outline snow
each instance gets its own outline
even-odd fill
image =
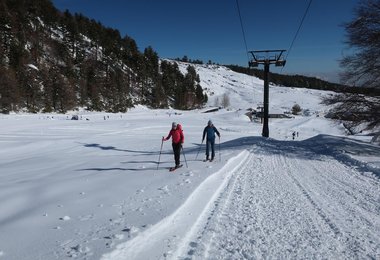
[[[35,65],[31,64],[27,64],[27,66],[33,69],[38,71],[39,70]]]
[[[262,125],[258,122],[251,122],[245,114],[247,108],[255,108],[262,100],[262,81],[229,70],[221,66],[196,66],[203,87],[207,87],[210,95],[209,105],[213,106],[216,98],[228,93],[231,103],[230,108],[211,113],[202,113],[205,109],[191,111],[151,110],[141,105],[124,114],[91,113],[81,110],[62,115],[56,114],[22,114],[0,115],[0,259],[239,259],[272,258],[380,258],[380,147],[370,143],[371,135],[348,138],[340,124],[317,115],[325,113],[328,108],[320,104],[321,97],[330,93],[311,90],[270,86],[270,111],[289,111],[295,103],[310,111],[310,116],[297,116],[287,119],[270,119],[270,139],[261,138]],[[158,161],[162,136],[168,135],[172,120],[182,124],[185,135],[184,150],[189,168],[181,155],[183,167],[173,172],[167,171],[174,163],[170,142],[164,142],[160,163]],[[221,139],[216,142],[216,161],[203,163],[204,145],[200,147],[203,129],[210,118],[221,133]],[[74,113],[81,120],[69,120]],[[299,132],[299,136],[292,140],[293,131]],[[180,69],[186,69],[186,64],[180,64]]]

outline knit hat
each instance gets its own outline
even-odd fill
[[[212,121],[210,120],[209,119],[208,124],[209,126],[213,125]]]
[[[177,127],[177,123],[176,122],[172,122],[172,128]]]

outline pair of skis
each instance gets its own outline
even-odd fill
[[[169,170],[171,172],[176,170],[177,169],[181,168],[183,166],[181,163],[181,165],[173,167],[170,167]]]
[[[176,170],[177,169],[182,167],[183,166],[181,163],[181,165],[173,167],[170,167],[169,170],[171,172]],[[205,162],[212,162],[215,160],[211,159],[208,159],[210,160],[205,159],[205,160],[202,161]]]

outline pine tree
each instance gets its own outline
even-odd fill
[[[16,110],[19,102],[19,95],[17,87],[17,81],[16,76],[13,70],[11,69],[7,69],[4,67],[0,65],[0,113],[8,113],[14,110]]]

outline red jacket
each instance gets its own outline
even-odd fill
[[[163,139],[166,141],[170,139],[171,136],[172,138],[172,142],[176,144],[180,143],[184,143],[184,136],[182,128],[183,127],[179,124],[177,124],[177,128],[175,129],[171,129],[167,137]]]

